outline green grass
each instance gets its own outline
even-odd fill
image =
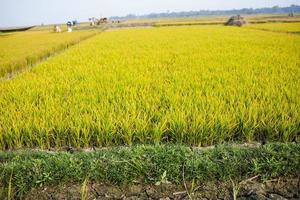
[[[239,181],[258,175],[263,180],[281,177],[298,177],[300,169],[300,144],[269,144],[256,148],[248,148],[236,147],[228,145],[218,145],[215,149],[206,150],[192,149],[185,146],[162,145],[156,146],[139,146],[105,149],[90,153],[80,152],[76,152],[72,154],[64,152],[50,153],[33,151],[5,152],[0,152],[0,184],[5,188],[12,188],[12,194],[18,198],[22,198],[31,189],[36,187],[69,183],[81,183],[88,179],[92,182],[120,185],[125,184],[130,184],[137,181],[140,183],[153,184],[161,180],[162,174],[166,175],[165,179],[174,184],[183,184],[183,170],[184,172],[185,181],[193,181],[196,183],[226,181],[232,180]]]

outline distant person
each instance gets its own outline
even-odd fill
[[[73,20],[72,22],[72,26],[76,27],[78,23],[77,20]]]
[[[55,25],[54,28],[54,32],[59,33],[61,32],[61,28],[57,25]]]
[[[67,30],[68,32],[72,32],[72,22],[68,21],[67,24]]]
[[[94,26],[95,25],[95,21],[94,16],[93,18],[89,18],[90,24],[90,26]]]

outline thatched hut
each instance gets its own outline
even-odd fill
[[[229,18],[227,22],[224,24],[227,26],[238,26],[240,27],[246,24],[246,22],[243,17],[242,17],[239,15],[235,16],[233,16]]]

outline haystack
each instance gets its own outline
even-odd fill
[[[229,20],[224,24],[227,26],[238,26],[240,27],[246,24],[246,22],[243,17],[242,17],[239,15],[235,16],[233,16],[229,18]]]

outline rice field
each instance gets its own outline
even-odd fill
[[[35,63],[59,50],[63,49],[95,34],[94,32],[88,31],[81,31],[69,33],[65,32],[61,33],[55,33],[48,31],[28,31],[24,32],[6,33],[0,35],[0,78],[7,74],[12,73]]]
[[[156,27],[173,26],[180,26],[197,25],[222,25],[227,21],[214,21],[210,20],[212,21],[170,21],[154,23],[155,28]]]
[[[300,24],[299,22],[297,23],[271,23],[257,24],[253,24],[246,27],[249,28],[263,30],[278,32],[296,33],[300,33]]]
[[[122,30],[105,32],[87,40],[19,75],[12,80],[0,82],[0,149],[37,148],[61,148],[65,146],[83,147],[143,144],[175,143],[202,146],[226,142],[276,141],[283,142],[299,141],[300,121],[300,37],[296,35],[281,34],[241,28],[217,26],[191,26],[183,27]]]

